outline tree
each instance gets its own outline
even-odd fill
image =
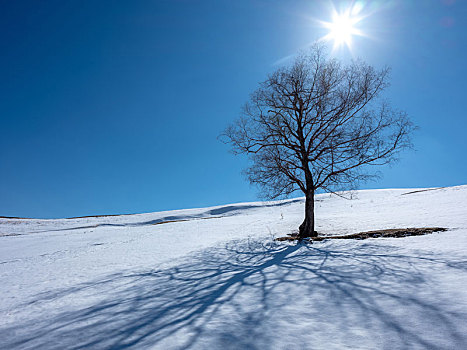
[[[402,149],[410,146],[410,135],[414,128],[406,113],[394,110],[379,97],[388,85],[388,68],[378,70],[362,61],[356,61],[348,65],[328,57],[326,49],[316,45],[308,53],[299,55],[292,65],[278,69],[267,78],[252,95],[244,107],[240,118],[226,128],[222,135],[224,140],[232,145],[234,153],[245,153],[251,157],[252,165],[245,171],[249,181],[259,186],[264,196],[272,199],[288,195],[299,189],[305,194],[305,218],[299,229],[299,238],[315,237],[314,197],[317,190],[334,192],[338,190],[354,188],[357,183],[378,176],[370,170],[372,165],[382,165],[394,161]]]

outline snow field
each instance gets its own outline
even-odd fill
[[[316,205],[317,230],[325,235],[350,233],[385,228],[438,226],[449,227],[449,231],[418,237],[375,239],[360,241],[322,241],[312,245],[276,243],[271,238],[288,234],[297,228],[303,218],[303,199],[272,202],[242,203],[216,207],[132,215],[74,219],[36,220],[0,219],[0,349],[80,349],[84,348],[193,349],[467,349],[467,185],[440,189],[400,189],[356,191],[350,201],[328,194],[318,195]]]

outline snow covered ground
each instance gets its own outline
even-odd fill
[[[132,215],[56,220],[18,219],[0,219],[0,349],[123,349],[349,349],[467,349],[467,185],[422,191],[415,189],[367,190],[356,192],[351,201],[327,194],[318,195],[316,204],[317,230],[325,234],[343,234],[384,228],[443,226],[451,230],[420,237],[372,239],[362,241],[340,240],[317,242],[311,245],[272,242],[273,237],[282,236],[296,229],[302,220],[303,199],[274,202],[244,203],[207,208]]]

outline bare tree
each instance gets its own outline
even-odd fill
[[[378,70],[363,62],[359,61],[346,65],[328,57],[325,47],[314,46],[307,54],[300,55],[291,66],[280,68],[269,76],[252,95],[244,107],[241,117],[224,131],[225,140],[233,146],[234,153],[247,153],[253,164],[245,171],[250,182],[259,186],[266,197],[273,198],[289,195],[299,189],[305,194],[305,218],[299,229],[299,238],[314,237],[317,233],[314,228],[314,196],[317,190],[334,191],[355,186],[357,182],[377,176],[370,169],[370,165],[386,164],[394,160],[401,149],[410,146],[410,136],[413,126],[405,113],[395,111],[379,99],[381,93],[388,85],[388,68]]]

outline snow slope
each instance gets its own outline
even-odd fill
[[[401,189],[357,191],[351,201],[327,194],[318,195],[316,205],[317,229],[324,234],[342,234],[384,228],[438,226],[449,227],[449,231],[419,237],[376,239],[357,241],[338,240],[317,242],[312,245],[273,243],[272,237],[285,235],[298,227],[303,217],[303,199],[269,202],[243,203],[215,207],[133,215],[51,220],[21,219],[0,219],[0,349],[123,349],[346,349],[466,349],[467,342],[467,186],[435,189]]]

